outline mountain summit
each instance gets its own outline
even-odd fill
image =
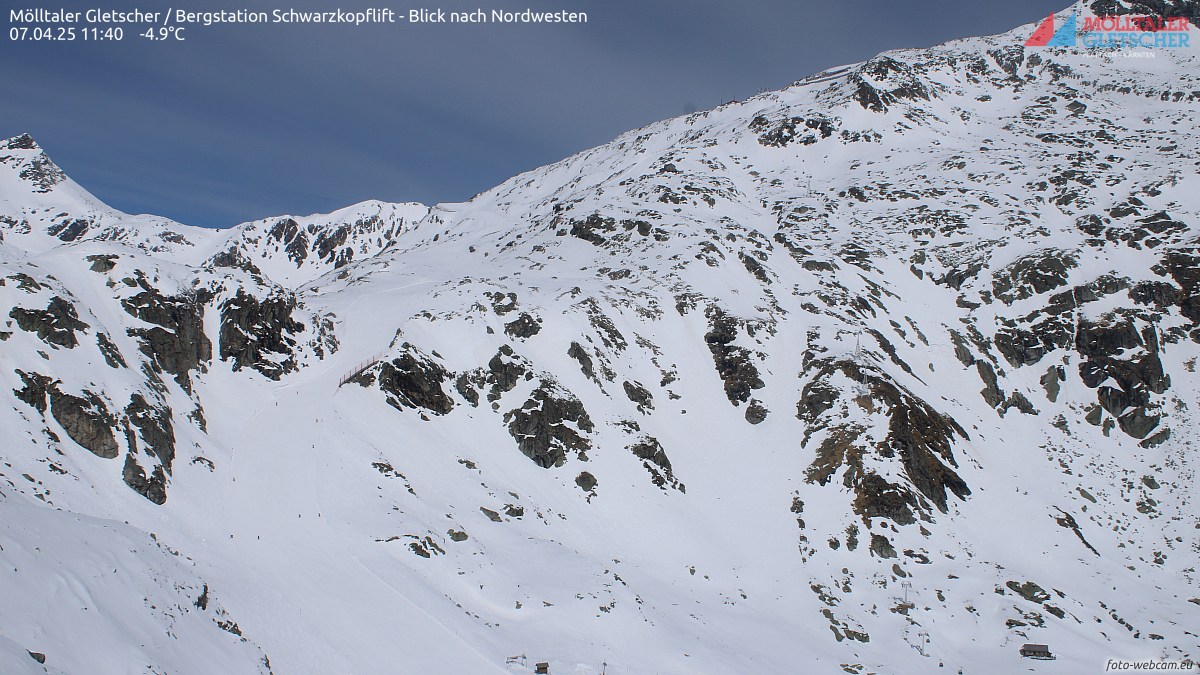
[[[1004,34],[882,54],[740,102],[654,124],[451,205],[363,203],[328,215],[276,217],[217,232],[112,210],[63,174],[28,135],[0,143],[1,405],[0,548],[0,660],[6,672],[111,672],[139,668],[170,673],[529,672],[537,661],[571,673],[1014,672],[1024,643],[1048,644],[1060,672],[1099,672],[1107,658],[1196,658],[1200,513],[1191,492],[1197,469],[1200,333],[1200,135],[1194,122],[1200,82],[1195,49],[1131,52],[1025,47],[1035,23]],[[1149,4],[1093,2],[1084,9],[1114,13],[1150,11]],[[1195,17],[1197,3],[1154,4],[1154,11]]]

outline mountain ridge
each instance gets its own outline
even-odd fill
[[[1046,669],[1077,673],[1116,657],[1194,658],[1199,640],[1190,626],[1200,517],[1186,487],[1194,479],[1200,286],[1195,167],[1200,139],[1188,122],[1200,90],[1192,53],[1159,53],[1154,60],[1021,46],[1033,25],[1002,34],[889,53],[712,111],[662,121],[505,182],[465,203],[399,209],[373,204],[323,219],[266,218],[190,258],[175,261],[140,234],[127,242],[80,239],[22,252],[3,222],[4,388],[14,396],[0,411],[14,448],[0,486],[0,508],[37,508],[50,524],[72,512],[132,523],[188,558],[159,592],[196,631],[180,644],[220,650],[243,671],[529,672],[512,654],[577,672],[785,672],[885,672],[948,668],[983,674],[1027,666],[1015,650],[1024,641],[1049,643],[1060,659]],[[41,628],[57,616],[50,605],[35,626],[11,618],[0,625],[4,637],[75,673],[98,642],[75,648]],[[153,634],[168,618],[112,605],[129,590],[104,594],[109,611]],[[197,672],[195,655],[134,647],[147,660],[179,672]],[[4,586],[51,584],[35,572],[4,574]],[[7,524],[3,537],[29,549],[38,537]],[[346,241],[322,249],[317,236],[346,225]],[[79,583],[110,590],[129,580],[119,575]],[[197,585],[222,613],[200,608]]]

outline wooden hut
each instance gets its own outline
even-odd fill
[[[1025,643],[1020,649],[1021,656],[1031,658],[1045,660],[1053,660],[1056,658],[1049,650],[1048,645],[1042,644]]]

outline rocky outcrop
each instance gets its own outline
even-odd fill
[[[1066,285],[1069,270],[1078,266],[1075,255],[1055,250],[1046,250],[1022,258],[994,274],[992,288],[995,297],[1008,304]]]
[[[79,343],[74,331],[82,331],[90,328],[87,324],[79,320],[75,307],[69,302],[55,295],[50,301],[45,310],[33,310],[17,307],[10,310],[9,315],[22,330],[36,334],[39,339],[49,345],[57,347],[74,348]]]
[[[448,371],[406,341],[400,347],[401,355],[389,361],[384,361],[379,367],[379,388],[386,393],[388,403],[398,409],[409,408],[425,410],[438,415],[449,413],[454,407],[453,400],[443,391],[443,384],[453,377]]]
[[[630,451],[637,457],[642,460],[643,466],[649,471],[653,484],[666,491],[668,487],[678,490],[682,493],[686,492],[686,487],[675,478],[671,463],[664,450],[658,440],[651,436],[644,436],[636,443],[630,446]]]
[[[1170,385],[1170,377],[1164,372],[1159,353],[1158,337],[1151,325],[1139,331],[1132,315],[1099,322],[1081,321],[1076,336],[1076,349],[1086,359],[1079,364],[1079,374],[1085,385],[1097,390],[1097,400],[1101,408],[1116,418],[1118,425],[1123,432],[1136,439],[1145,439],[1160,424],[1161,414],[1156,412],[1159,406],[1152,401],[1152,395],[1165,393]]]
[[[23,389],[13,391],[18,399],[30,405],[43,414],[47,411],[47,403],[52,416],[72,440],[98,457],[110,459],[118,456],[118,446],[114,434],[115,420],[100,397],[94,393],[84,390],[80,397],[62,392],[58,387],[59,383],[44,375],[16,370],[24,384]]]
[[[127,417],[142,439],[142,449],[148,454],[157,458],[168,475],[170,473],[175,456],[175,439],[174,430],[171,420],[172,413],[170,408],[164,405],[158,406],[151,406],[142,395],[136,393],[131,396],[131,400],[125,411]],[[128,426],[126,430],[131,453],[137,449],[137,442]]]
[[[574,452],[581,459],[586,459],[586,450],[590,449],[591,443],[587,436],[595,428],[588,414],[578,399],[552,381],[543,380],[524,405],[505,414],[504,418],[510,433],[517,442],[519,450],[542,468],[563,466],[569,453]]]
[[[537,319],[528,313],[522,312],[517,319],[505,325],[504,330],[506,334],[513,338],[524,339],[532,337],[541,331],[541,324],[540,319]]]
[[[146,470],[138,463],[133,454],[129,453],[126,458],[122,473],[124,482],[132,489],[154,503],[160,505],[164,504],[167,498],[166,491],[166,478],[161,466],[156,466],[148,476]]]
[[[626,380],[623,384],[623,389],[628,399],[636,405],[639,412],[645,414],[654,410],[653,397],[649,390],[639,383]]]
[[[724,384],[724,388],[727,398],[736,406],[749,400],[752,391],[765,387],[756,367],[750,359],[750,353],[747,349],[732,345],[738,336],[739,321],[714,305],[705,312],[709,320],[710,329],[705,336],[705,340],[712,355],[717,372]]]
[[[189,372],[200,368],[212,358],[211,343],[203,329],[204,303],[208,298],[207,292],[186,293],[176,296],[166,296],[153,287],[140,272],[135,280],[125,280],[141,289],[138,293],[121,301],[122,306],[128,314],[154,326],[150,328],[129,328],[128,335],[138,338],[140,350],[150,359],[157,370],[171,374],[186,390],[190,390]]]
[[[855,491],[854,511],[866,519],[877,517],[890,519],[899,524],[915,523],[915,513],[928,511],[931,505],[946,513],[948,493],[964,500],[972,491],[954,469],[957,465],[952,450],[956,438],[967,439],[967,434],[954,420],[939,413],[926,402],[877,371],[865,369],[854,361],[832,358],[812,359],[809,368],[813,375],[803,389],[797,407],[797,417],[809,425],[801,444],[806,446],[814,435],[822,433],[823,440],[806,475],[809,482],[825,485],[841,470],[844,486]],[[886,434],[872,441],[866,427],[843,420],[851,404],[869,415],[883,417],[874,427],[886,426]],[[898,459],[909,485],[891,483],[869,468],[869,463],[891,462]],[[849,399],[836,383],[839,378],[855,383],[861,394]]]
[[[234,372],[250,367],[274,381],[297,368],[295,352],[297,345],[296,334],[303,332],[306,327],[292,317],[297,304],[294,294],[283,292],[272,293],[262,300],[239,289],[236,295],[222,303],[219,342],[219,353],[221,361],[231,361]]]

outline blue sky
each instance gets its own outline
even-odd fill
[[[221,227],[268,216],[329,211],[365,199],[426,202],[461,201],[512,176],[601,143],[640,125],[776,88],[828,67],[863,60],[885,49],[928,46],[957,37],[998,32],[1038,20],[1069,5],[1066,0],[1014,0],[985,3],[937,0],[923,2],[764,0],[431,0],[392,8],[572,10],[589,13],[589,23],[573,25],[397,25],[370,27],[276,25],[191,27],[182,43],[151,43],[127,32],[121,43],[0,43],[0,138],[29,131],[67,173],[111,205],[129,212],[162,214],[193,225]],[[241,5],[210,0],[140,1],[109,0],[104,9],[164,10],[176,2],[192,11],[226,8],[324,8],[340,4],[311,0],[242,0]],[[96,2],[29,0],[25,7],[90,8]],[[388,0],[343,0],[344,10],[389,6]],[[10,27],[7,3],[0,21],[6,37]]]

